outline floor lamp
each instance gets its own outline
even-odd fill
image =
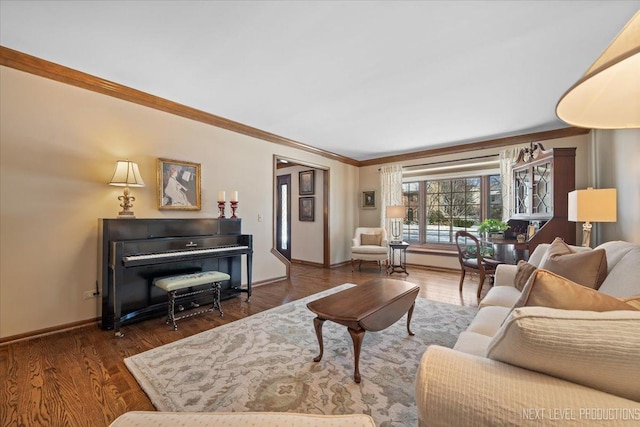
[[[590,238],[592,226],[590,222],[614,222],[617,220],[616,189],[594,189],[590,187],[589,188],[570,192],[568,196],[568,220],[575,222],[584,222],[583,227],[583,239],[582,246],[586,247],[590,247]]]

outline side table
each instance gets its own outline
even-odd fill
[[[410,245],[405,242],[389,242],[389,249],[390,252],[389,257],[389,264],[387,270],[387,274],[400,273],[404,273],[409,275],[406,269],[406,250]]]

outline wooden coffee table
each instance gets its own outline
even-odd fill
[[[354,371],[354,379],[356,383],[360,383],[359,360],[361,345],[366,331],[380,331],[392,325],[407,312],[407,330],[409,335],[414,335],[410,329],[410,323],[416,298],[419,291],[418,286],[399,280],[382,278],[371,280],[363,284],[336,293],[308,303],[307,307],[318,316],[314,320],[314,326],[320,348],[320,354],[313,361],[318,362],[322,359],[323,351],[322,324],[327,320],[346,326],[353,341],[355,362]]]

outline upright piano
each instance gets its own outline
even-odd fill
[[[102,293],[102,329],[113,329],[120,336],[120,325],[167,314],[167,297],[165,292],[153,286],[154,278],[205,271],[218,271],[230,274],[231,280],[222,283],[221,300],[237,296],[242,292],[247,292],[247,299],[251,297],[252,247],[252,235],[241,234],[241,219],[221,218],[200,218],[196,219],[98,219],[98,287]],[[242,255],[246,255],[247,288],[241,288]],[[201,295],[185,299],[185,304],[211,304]],[[193,290],[207,286],[203,285]]]

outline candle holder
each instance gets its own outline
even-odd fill
[[[232,214],[231,218],[237,218],[236,214],[236,210],[238,205],[238,201],[231,201],[230,204],[232,212]]]
[[[224,201],[218,201],[219,217],[217,218],[225,218],[225,206],[226,202]]]

